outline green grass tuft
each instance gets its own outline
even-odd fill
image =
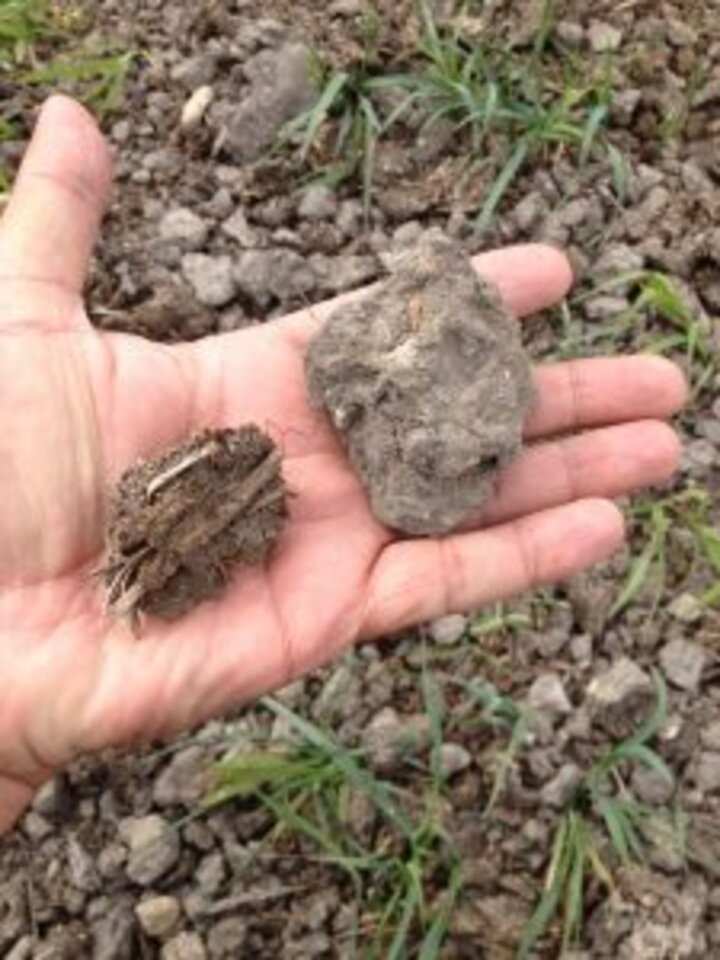
[[[543,892],[515,953],[516,960],[528,960],[557,916],[561,917],[561,953],[577,944],[583,929],[585,890],[592,877],[610,892],[614,888],[613,869],[615,865],[644,861],[650,844],[668,843],[679,853],[684,849],[684,834],[681,821],[672,810],[650,808],[636,801],[626,784],[627,774],[632,767],[645,766],[658,772],[672,783],[674,778],[664,760],[650,744],[664,724],[667,713],[667,692],[661,674],[655,673],[656,701],[652,712],[634,734],[614,746],[593,765],[557,824]]]

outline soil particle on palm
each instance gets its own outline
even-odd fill
[[[523,423],[534,396],[529,363],[522,348],[518,326],[493,287],[479,278],[462,250],[439,231],[432,230],[414,247],[391,259],[392,278],[376,292],[356,304],[339,308],[311,344],[307,356],[308,388],[313,405],[324,408],[346,443],[352,461],[368,491],[376,517],[389,526],[412,535],[447,534],[491,498],[496,472],[521,452]]]
[[[254,425],[234,429],[206,431],[154,459],[145,461],[127,471],[120,481],[109,515],[106,534],[107,561],[103,571],[109,610],[116,615],[135,617],[139,612],[170,619],[184,615],[200,603],[215,596],[223,589],[232,566],[260,564],[277,544],[286,520],[286,494],[281,472],[281,454],[272,440]]]

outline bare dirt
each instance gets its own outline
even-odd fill
[[[106,535],[107,559],[103,572],[109,610],[117,616],[136,618],[141,612],[172,620],[222,592],[234,565],[259,565],[277,545],[286,520],[286,494],[281,472],[281,453],[272,440],[254,425],[232,430],[207,431],[149,461],[143,462],[127,471],[121,479],[110,510]]]
[[[720,531],[720,378],[716,373],[700,387],[675,326],[653,311],[624,325],[618,321],[638,295],[632,283],[605,291],[597,285],[632,271],[662,271],[676,284],[716,355],[720,353],[720,122],[720,17],[710,0],[557,0],[550,60],[561,94],[567,66],[576,89],[607,69],[612,75],[607,135],[627,162],[626,191],[619,197],[606,161],[594,157],[582,168],[564,145],[548,144],[523,168],[486,237],[473,231],[478,208],[506,159],[507,143],[488,141],[475,176],[468,177],[468,139],[449,130],[424,140],[401,126],[377,145],[375,188],[367,215],[357,178],[317,191],[307,179],[330,162],[337,131],[331,124],[304,165],[292,151],[245,162],[248,144],[223,135],[287,49],[300,42],[337,70],[362,65],[370,12],[377,12],[371,72],[395,73],[416,63],[419,31],[410,0],[198,0],[98,0],[92,6],[94,34],[112,37],[118,49],[140,51],[119,109],[104,121],[115,156],[117,189],[94,264],[89,303],[96,324],[172,343],[243,328],[382,278],[384,256],[411,247],[428,228],[439,226],[468,252],[514,242],[547,241],[570,251],[581,295],[523,327],[524,342],[535,362],[660,348],[684,367],[696,385],[690,406],[677,423],[685,452],[679,478],[635,507],[698,488],[709,493],[707,522]],[[415,735],[428,716],[422,687],[428,672],[437,678],[448,710],[441,734],[443,763],[452,758],[433,822],[460,854],[463,884],[440,956],[445,960],[510,960],[542,888],[568,787],[617,741],[598,718],[593,692],[604,678],[606,711],[636,722],[634,690],[651,690],[653,670],[668,682],[668,719],[654,746],[674,773],[671,785],[651,771],[627,771],[626,790],[646,808],[682,810],[686,851],[660,844],[608,894],[595,877],[584,892],[585,923],[572,960],[703,960],[720,955],[720,613],[698,600],[718,582],[673,512],[666,542],[666,571],[654,567],[626,611],[613,613],[632,561],[648,545],[648,524],[629,509],[630,546],[611,561],[572,581],[468,617],[453,617],[354,653],[280,692],[279,699],[373,764],[408,810],[423,805],[436,752]],[[372,957],[372,942],[391,891],[374,877],[360,899],[355,885],[309,838],[282,828],[254,798],[197,818],[210,764],[221,755],[296,749],[295,734],[261,705],[221,719],[172,744],[81,761],[45,789],[16,830],[0,844],[0,956],[9,960],[243,960]],[[521,0],[435,1],[464,35],[531,58],[543,4]],[[505,785],[491,818],[481,817],[508,744],[508,731],[461,695],[461,682],[493,687],[520,705],[540,702],[545,721],[507,764]],[[343,831],[372,853],[402,850],[397,837],[370,804],[342,800]],[[0,144],[0,162],[17,163],[43,90],[3,76],[0,97],[20,132],[15,142]],[[213,100],[193,130],[180,130],[184,107],[202,87],[212,87]],[[427,875],[423,895],[429,914],[447,890],[448,871],[442,866]],[[151,816],[158,841],[141,865],[129,839]],[[559,923],[554,925],[536,956],[559,960]],[[417,955],[424,931],[411,926],[409,956]]]
[[[521,342],[519,324],[503,304],[496,290],[478,277],[464,251],[439,231],[429,231],[418,245],[391,258],[391,279],[363,301],[339,308],[310,345],[306,363],[311,400],[327,411],[366,487],[376,516],[386,525],[412,535],[449,533],[490,498],[498,471],[521,453],[523,424],[533,398],[531,370]]]

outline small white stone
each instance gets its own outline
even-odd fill
[[[559,675],[554,673],[547,673],[537,677],[530,688],[527,699],[528,705],[533,709],[557,718],[572,713],[572,705],[568,697],[561,679]]]
[[[461,639],[465,632],[467,627],[467,618],[460,614],[451,614],[436,619],[429,624],[428,631],[433,641],[442,646],[450,646],[455,644]]]
[[[592,21],[588,31],[588,35],[591,47],[594,52],[599,53],[612,52],[618,50],[622,42],[623,36],[621,31],[610,24],[602,21],[595,20]]]
[[[213,87],[206,85],[198,88],[190,97],[183,106],[181,118],[181,125],[184,130],[188,132],[198,127],[203,119],[214,98],[214,91]]]

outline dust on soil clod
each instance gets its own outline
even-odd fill
[[[286,520],[286,493],[281,472],[281,453],[272,440],[253,424],[234,429],[208,430],[152,460],[145,461],[127,471],[121,479],[110,510],[106,532],[106,562],[102,571],[106,592],[106,605],[112,614],[135,621],[141,612],[172,620],[183,615],[202,602],[217,595],[226,584],[229,570],[235,565],[259,565],[277,544]]]

